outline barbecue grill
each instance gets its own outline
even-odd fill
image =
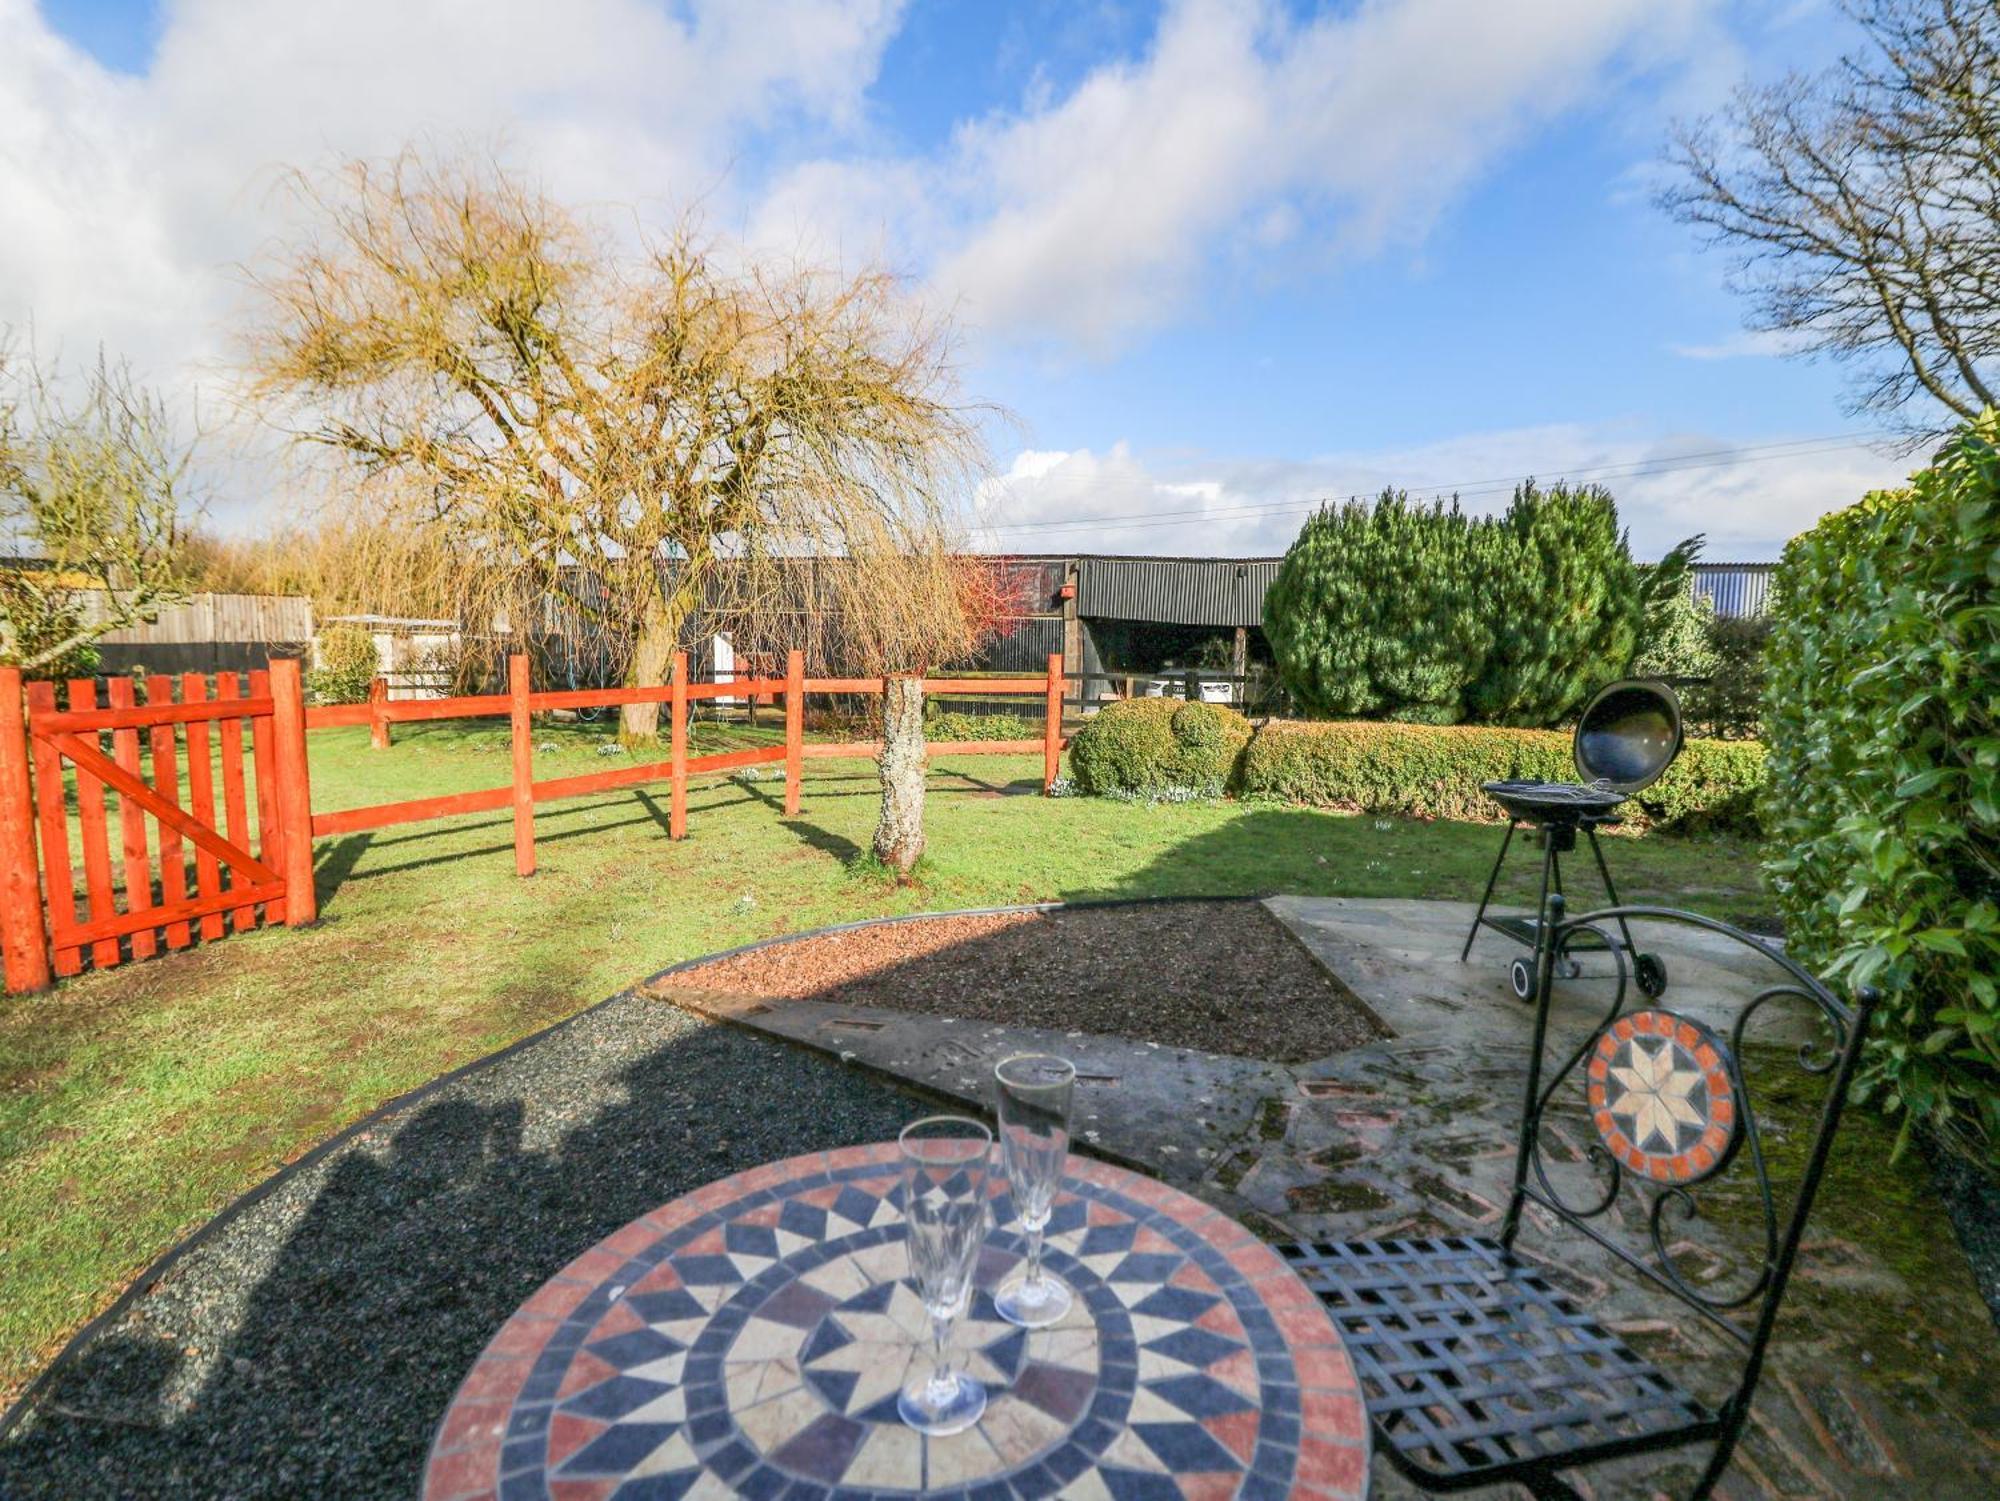
[[[1537,829],[1543,850],[1541,894],[1535,914],[1546,912],[1550,894],[1563,892],[1560,856],[1575,849],[1579,832],[1586,838],[1612,908],[1621,905],[1595,831],[1618,822],[1617,807],[1662,775],[1680,751],[1683,735],[1679,702],[1671,689],[1661,682],[1628,680],[1605,687],[1590,701],[1579,720],[1573,741],[1573,755],[1582,783],[1491,781],[1482,786],[1511,819],[1460,956],[1464,963],[1481,928],[1490,928],[1530,948],[1530,956],[1514,958],[1509,967],[1510,986],[1522,1001],[1535,1000],[1543,927],[1538,915],[1486,915],[1515,832],[1525,825]],[[1658,997],[1668,984],[1664,963],[1657,954],[1637,952],[1625,919],[1618,918],[1619,945],[1631,958],[1635,981],[1646,996]],[[1572,941],[1561,957],[1570,975],[1581,972],[1576,956],[1585,943]]]

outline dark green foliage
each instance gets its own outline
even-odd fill
[[[1494,727],[1437,727],[1365,722],[1271,722],[1260,726],[1242,758],[1240,789],[1245,794],[1352,811],[1460,820],[1492,820],[1504,816],[1481,787],[1485,781],[1509,779],[1560,781],[1574,779],[1571,738],[1567,733]],[[1754,829],[1755,795],[1762,779],[1763,753],[1760,745],[1690,740],[1668,774],[1623,809],[1628,825],[1747,832]]]
[[[1522,485],[1503,517],[1471,519],[1454,505],[1421,506],[1387,490],[1372,507],[1358,502],[1323,509],[1305,524],[1266,595],[1265,624],[1281,676],[1301,711],[1311,715],[1377,717],[1443,725],[1465,719],[1533,726],[1560,723],[1596,688],[1627,673],[1647,618],[1664,619],[1700,541],[1684,542],[1661,566],[1646,572],[1634,565],[1610,494],[1598,489]]]
[[[1218,795],[1235,784],[1238,761],[1251,734],[1249,722],[1235,711],[1215,705],[1161,698],[1127,700],[1106,706],[1075,733],[1069,744],[1070,771],[1084,793],[1147,792],[1180,787]]]
[[[1713,662],[1704,682],[1680,690],[1688,725],[1706,735],[1727,740],[1759,737],[1766,675],[1765,656],[1772,628],[1769,618],[1715,618],[1708,627],[1708,646]]]
[[[1467,719],[1528,727],[1552,725],[1579,708],[1593,690],[1624,675],[1636,649],[1649,596],[1618,524],[1615,502],[1601,487],[1539,489],[1531,480],[1518,489],[1508,511],[1482,540],[1492,644],[1467,694]]]
[[[373,636],[359,625],[344,624],[330,626],[319,635],[315,653],[317,664],[306,674],[306,686],[312,702],[319,704],[348,704],[366,701],[372,681],[380,670]]]
[[[1379,716],[1446,724],[1459,718],[1470,667],[1479,661],[1486,645],[1470,550],[1473,525],[1456,507],[1412,505],[1405,496],[1386,489],[1372,506],[1358,501],[1324,508],[1309,520],[1290,549],[1265,598],[1265,626],[1283,681],[1304,713],[1326,716]]]
[[[1771,753],[1767,862],[1795,955],[1817,971],[1851,984],[1874,983],[1886,996],[1859,1088],[1913,1123],[1922,1120],[1989,1153],[2000,1153],[2000,685],[2000,416],[1991,410],[1938,453],[1905,491],[1876,493],[1789,543],[1776,578],[1764,719]]]

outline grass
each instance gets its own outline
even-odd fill
[[[317,852],[323,922],[308,931],[263,931],[65,982],[49,994],[0,1003],[0,1399],[11,1393],[154,1257],[277,1167],[386,1099],[563,1017],[670,963],[737,944],[833,922],[917,911],[1051,899],[1262,893],[1469,898],[1479,890],[1498,838],[1491,827],[1350,817],[1285,807],[1217,803],[1147,806],[1040,797],[1037,759],[944,754],[932,765],[928,855],[917,886],[896,886],[866,868],[877,787],[867,762],[809,762],[802,816],[786,820],[775,773],[692,788],[688,840],[670,844],[664,786],[545,805],[537,813],[539,874],[514,878],[507,816],[479,815],[322,841]],[[365,729],[316,732],[311,748],[315,806],[321,811],[505,783],[509,772],[504,725],[399,726],[393,750],[371,751]],[[1661,899],[1740,919],[1766,911],[1749,847],[1735,841],[1653,838],[1618,842],[1613,854],[1627,899]],[[572,775],[607,765],[605,728],[561,726],[537,730],[539,776]],[[696,752],[765,740],[777,729],[701,724]],[[1518,859],[1503,894],[1525,898],[1533,861]]]

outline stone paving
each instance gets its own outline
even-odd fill
[[[1203,1196],[1267,1237],[1321,1239],[1494,1232],[1506,1195],[1531,1013],[1508,992],[1504,965],[1518,950],[1498,935],[1483,934],[1468,965],[1457,962],[1471,904],[1278,897],[1267,905],[1396,1035],[1324,1060],[1290,1067],[1092,1035],[975,1024],[877,1009],[701,996],[699,1009],[965,1101],[983,1102],[991,1063],[1011,1051],[1058,1050],[1079,1064],[1076,1131],[1083,1144]],[[1719,1494],[1734,1499],[2000,1495],[2000,1338],[1917,1165],[1885,1169],[1871,1133],[1852,1128],[1842,1135],[1803,1248],[1748,1431]],[[1558,1236],[1531,1216],[1523,1251],[1553,1265],[1554,1279],[1701,1395],[1722,1349],[1718,1339],[1575,1234]],[[1756,958],[1683,928],[1659,943],[1672,976],[1666,1003],[1701,1021],[1721,1022],[1754,991]],[[1676,1261],[1705,1283],[1725,1287],[1758,1257],[1749,1201],[1705,1190],[1703,1218],[1677,1228]],[[1685,1495],[1707,1451],[1693,1447],[1579,1476],[1585,1494],[1603,1498]],[[1551,1026],[1600,1015],[1608,994],[1587,976],[1557,991]],[[1580,1165],[1587,1124],[1580,1109],[1551,1132]],[[1378,1457],[1374,1495],[1414,1495]]]

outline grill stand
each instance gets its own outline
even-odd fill
[[[1486,916],[1514,834],[1526,821],[1512,816],[1460,955],[1464,964],[1481,927],[1491,928],[1529,947],[1531,956],[1515,959],[1510,967],[1510,984],[1522,1002],[1534,1001],[1545,925],[1539,916]],[[1579,827],[1587,840],[1612,908],[1622,905],[1596,835],[1598,819],[1586,816],[1575,820],[1557,819],[1540,824],[1543,849],[1541,890],[1536,913],[1546,913],[1551,894],[1563,895],[1560,854],[1574,850]],[[1667,988],[1664,964],[1656,954],[1638,952],[1625,917],[1617,917],[1622,949],[1631,958],[1636,982],[1643,993],[1655,998]],[[1571,953],[1597,951],[1573,945],[1563,960],[1568,978],[1576,978],[1581,968]]]

